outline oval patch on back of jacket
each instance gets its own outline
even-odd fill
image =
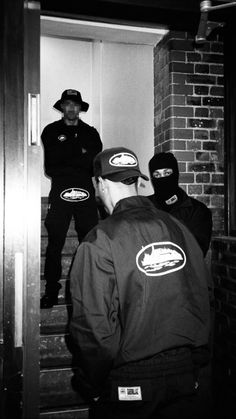
[[[184,251],[177,245],[171,242],[156,242],[148,245],[142,248],[138,253],[136,257],[136,263],[139,270],[143,272],[148,276],[159,276],[168,274],[176,271],[181,269],[185,266],[186,260],[186,256]]]
[[[76,202],[83,201],[89,198],[90,195],[89,192],[83,189],[77,188],[70,188],[61,192],[60,196],[61,198],[62,199],[69,202]]]

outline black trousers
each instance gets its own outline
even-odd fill
[[[80,202],[75,203],[73,202],[67,202],[60,200],[51,203],[45,220],[45,225],[48,232],[48,243],[46,251],[46,257],[44,273],[44,277],[46,281],[46,292],[52,293],[57,291],[59,287],[58,281],[60,280],[62,271],[61,260],[61,254],[65,243],[66,237],[72,217],[74,218],[76,231],[78,236],[78,242],[80,242],[84,237],[98,222],[98,212],[95,200],[86,205]]]
[[[112,371],[106,384],[103,392],[100,398],[92,405],[90,413],[90,419],[164,419],[210,419],[212,406],[211,403],[211,380],[208,367],[197,369],[193,364],[190,351],[183,349],[170,351],[151,359],[130,364]]]

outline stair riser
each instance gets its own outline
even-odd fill
[[[71,299],[70,298],[70,283],[69,279],[61,279],[59,282],[60,286],[61,284],[61,289],[59,290],[58,299],[58,304],[65,304],[65,302],[66,302],[70,303]],[[41,297],[44,295],[45,291],[45,287],[46,281],[43,279],[41,279],[40,287]]]
[[[62,330],[62,334],[67,327],[72,308],[71,306],[59,305],[57,305],[53,307],[53,308],[41,310],[41,329],[46,328],[54,327],[56,324],[59,329],[61,326]]]
[[[40,374],[40,408],[42,409],[46,407],[48,408],[52,407],[79,405],[85,404],[85,402],[79,393],[75,392],[72,388],[71,384],[71,380],[73,376],[73,371],[69,368],[67,369],[43,370]]]
[[[78,246],[78,239],[75,237],[67,237],[65,241],[65,242],[64,246],[62,250],[62,254],[67,255],[73,255],[75,252]],[[41,240],[41,255],[43,256],[45,255],[48,242],[48,241],[47,237],[43,237]]]
[[[69,334],[65,335],[54,335],[50,336],[46,335],[40,337],[40,364],[42,368],[53,366],[72,366],[72,355],[70,350],[71,346],[71,338]]]
[[[47,198],[42,198],[41,201],[41,219],[44,220],[45,220],[48,210],[48,202]]]
[[[62,256],[61,260],[62,268],[62,273],[61,277],[65,278],[68,277],[69,273],[73,258],[73,256],[63,255]],[[44,272],[45,260],[45,256],[42,256],[41,259],[41,270],[42,276]]]
[[[67,234],[67,236],[72,236],[77,237],[77,233],[76,233],[74,225],[74,221],[72,220],[69,227]],[[47,237],[48,235],[47,229],[46,229],[44,220],[42,220],[41,225],[41,236],[43,237]]]

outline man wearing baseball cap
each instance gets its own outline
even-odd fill
[[[94,158],[94,173],[97,184],[98,193],[109,215],[88,233],[78,248],[73,262],[70,279],[73,310],[70,326],[76,349],[77,368],[72,382],[81,394],[91,402],[90,418],[128,419],[165,418],[197,419],[208,417],[210,400],[208,383],[204,381],[198,382],[199,372],[202,366],[209,361],[208,341],[209,333],[209,324],[208,271],[201,250],[189,230],[180,222],[163,211],[159,211],[147,197],[138,195],[138,189],[140,178],[147,180],[147,176],[141,172],[136,154],[125,147],[108,148]]]
[[[44,276],[46,282],[45,293],[41,299],[41,308],[49,308],[58,303],[58,293],[61,286],[59,282],[61,275],[61,254],[72,217],[74,218],[76,231],[80,242],[90,229],[98,223],[98,213],[92,179],[93,175],[93,160],[97,153],[103,149],[100,137],[96,129],[83,122],[80,118],[80,113],[88,110],[89,104],[83,101],[79,91],[72,89],[67,89],[62,93],[61,97],[54,105],[54,109],[62,113],[62,118],[46,126],[42,133],[42,140],[44,148],[45,172],[51,179],[51,188],[49,196],[49,210],[46,217],[45,223],[48,233],[48,245],[46,251],[46,256]]]

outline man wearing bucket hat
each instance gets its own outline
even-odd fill
[[[78,248],[72,266],[70,281],[73,311],[70,323],[70,328],[75,344],[75,357],[77,365],[72,382],[81,394],[91,400],[90,418],[127,419],[131,418],[140,419],[159,417],[185,419],[207,417],[209,402],[208,382],[198,382],[198,374],[202,365],[208,362],[209,352],[207,347],[209,332],[209,301],[207,293],[208,271],[201,250],[190,232],[183,224],[165,212],[157,210],[147,197],[138,195],[139,177],[147,180],[147,176],[141,172],[136,154],[125,147],[114,147],[101,152],[94,158],[94,173],[97,184],[98,193],[109,215],[90,231]]]
[[[45,224],[48,231],[48,243],[46,254],[44,277],[46,281],[45,293],[41,299],[41,308],[49,308],[58,303],[58,293],[61,286],[59,282],[61,275],[61,254],[65,241],[71,218],[74,218],[79,243],[89,230],[98,223],[98,214],[93,183],[93,169],[92,162],[97,153],[103,149],[100,137],[96,129],[83,122],[80,118],[80,112],[86,112],[90,105],[83,101],[79,91],[72,89],[67,89],[62,94],[60,99],[54,104],[54,108],[63,114],[61,119],[46,126],[42,133],[42,139],[44,150],[45,174],[51,178],[51,188],[49,196],[49,210],[46,217]]]

